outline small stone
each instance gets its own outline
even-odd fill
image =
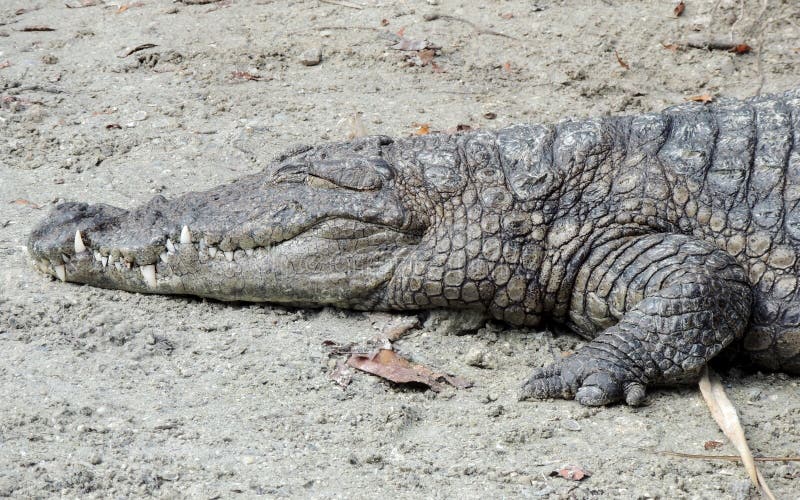
[[[135,113],[134,112],[133,119],[135,121],[142,121],[146,120],[148,116],[146,111],[141,110]]]
[[[254,456],[246,455],[247,456],[243,456],[241,460],[244,465],[251,465],[255,463],[256,462],[256,458]]]
[[[322,55],[320,47],[316,47],[307,50],[302,53],[300,57],[300,63],[306,66],[315,66],[320,64]]]
[[[485,359],[486,355],[485,352],[478,348],[474,348],[469,351],[465,357],[465,361],[467,365],[479,367],[485,367]]]
[[[102,461],[102,457],[98,454],[94,454],[90,456],[89,461],[92,465],[98,465],[103,462]]]
[[[562,427],[567,430],[572,431],[579,431],[581,430],[581,426],[576,420],[572,419],[567,419],[563,421],[562,422]]]
[[[49,64],[49,65],[58,63],[59,59],[55,56],[50,54],[46,55],[43,55],[41,59],[44,64]]]

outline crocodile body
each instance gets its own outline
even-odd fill
[[[557,364],[537,370],[522,388],[524,397],[574,397],[584,404],[599,405],[621,400],[639,405],[648,385],[692,381],[707,362],[730,344],[754,366],[799,374],[800,365],[800,90],[743,101],[723,100],[710,104],[688,103],[653,114],[561,122],[553,125],[526,125],[455,135],[436,134],[402,139],[375,137],[298,149],[277,159],[262,172],[203,193],[190,193],[169,202],[161,196],[131,211],[101,205],[62,203],[32,233],[28,248],[40,269],[63,280],[146,293],[189,294],[225,300],[263,301],[303,306],[329,305],[364,310],[474,309],[513,325],[535,327],[546,320],[556,321],[592,341]]]

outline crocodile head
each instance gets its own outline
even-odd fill
[[[391,141],[385,138],[369,138],[359,141],[328,145],[299,152],[279,159],[263,171],[205,192],[187,194],[170,201],[159,195],[137,209],[125,210],[103,204],[60,203],[32,233],[27,246],[39,269],[64,281],[144,293],[187,294],[224,300],[263,301],[295,305],[332,305],[362,309],[387,307],[386,289],[398,264],[416,248],[426,227],[425,219],[409,208],[406,192],[401,188],[402,174],[381,156]]]

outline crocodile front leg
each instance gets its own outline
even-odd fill
[[[584,405],[603,405],[623,399],[630,405],[642,404],[647,385],[687,381],[696,378],[705,363],[745,331],[750,315],[752,295],[744,270],[732,257],[711,244],[682,235],[654,234],[619,239],[594,248],[577,277],[571,304],[569,322],[575,331],[594,339],[577,352],[558,363],[536,371],[524,385],[521,399],[557,397],[574,398]]]

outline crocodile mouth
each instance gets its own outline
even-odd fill
[[[110,240],[100,233],[94,243],[92,230],[75,229],[67,245],[63,234],[55,238],[61,245],[45,244],[46,238],[33,236],[28,247],[38,269],[63,281],[143,293],[194,295],[227,301],[269,302],[303,306],[326,304],[354,307],[375,307],[380,300],[378,291],[393,275],[395,267],[420,241],[423,234],[386,225],[340,216],[330,216],[277,233],[264,244],[258,244],[253,237],[227,237],[220,239],[218,234],[184,226],[174,235],[152,236],[148,245],[128,245],[118,230]]]

